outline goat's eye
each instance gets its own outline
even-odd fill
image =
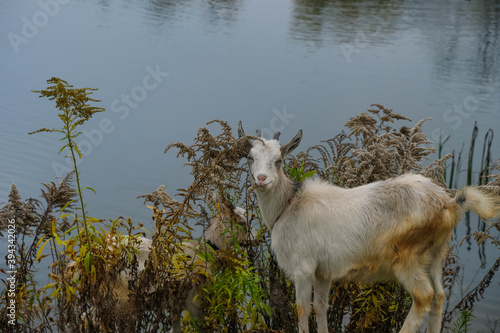
[[[284,162],[283,161],[282,159],[278,159],[275,163],[276,165],[280,165]]]
[[[247,162],[249,163],[253,163],[254,162],[254,158],[252,157],[247,157]]]

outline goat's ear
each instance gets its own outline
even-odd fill
[[[303,130],[299,130],[299,131],[295,137],[288,143],[282,146],[281,149],[282,156],[285,157],[290,153],[296,148],[298,147],[302,139],[303,132],[301,131]]]
[[[229,214],[229,210],[228,209],[223,203],[219,201],[219,204],[220,212],[222,216],[227,216],[225,215]]]
[[[239,138],[245,137],[246,135],[244,131],[242,126],[242,122],[240,120],[238,123],[238,134]]]

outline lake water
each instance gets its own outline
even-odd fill
[[[235,128],[238,120],[242,120],[248,132],[260,127],[265,134],[280,130],[284,141],[291,138],[301,127],[304,131],[303,149],[339,134],[348,119],[366,110],[372,103],[379,103],[416,121],[431,116],[423,131],[436,142],[440,133],[451,136],[445,147],[446,152],[460,149],[463,141],[467,150],[475,120],[479,128],[479,145],[489,127],[497,133],[500,127],[500,4],[496,1],[421,1],[233,0],[131,0],[123,1],[101,0],[18,0],[0,2],[0,113],[0,202],[5,201],[12,183],[17,185],[23,198],[39,196],[40,182],[48,182],[68,170],[64,156],[57,154],[61,145],[56,135],[41,134],[30,136],[26,133],[42,127],[60,126],[52,102],[40,99],[31,90],[45,89],[47,79],[57,76],[78,87],[100,88],[94,95],[107,110],[87,123],[79,143],[85,156],[80,166],[83,184],[94,188],[98,194],[87,193],[88,208],[92,216],[104,218],[132,217],[135,222],[150,224],[150,213],[136,197],[165,184],[170,194],[191,184],[188,171],[174,153],[163,154],[164,147],[175,141],[191,142],[198,128],[214,118],[226,120]],[[485,250],[486,266],[481,268],[478,246],[461,246],[459,253],[465,265],[464,287],[477,284],[498,256],[498,250],[488,245]],[[474,331],[486,331],[486,313],[492,320],[500,318],[500,279],[497,273],[482,302],[475,307]],[[500,143],[496,139],[492,147],[493,160],[500,159]],[[456,238],[460,241],[467,233],[463,224],[457,229]],[[7,248],[3,238],[0,247]]]

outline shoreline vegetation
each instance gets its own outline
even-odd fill
[[[80,183],[77,161],[83,157],[74,141],[80,133],[79,126],[103,109],[89,105],[100,102],[89,97],[94,88],[77,89],[60,79],[51,78],[48,89],[34,92],[55,101],[62,128],[38,130],[29,134],[44,132],[62,135],[60,152],[72,157],[73,170],[57,182],[42,183],[41,199],[22,199],[13,183],[6,205],[0,208],[0,236],[9,240],[5,269],[0,269],[0,280],[7,287],[0,292],[0,330],[11,332],[110,332],[148,332],[167,331],[178,316],[182,315],[185,332],[294,332],[298,330],[293,285],[279,268],[270,247],[270,235],[263,223],[254,194],[250,192],[246,166],[241,160],[250,148],[248,142],[233,137],[233,128],[224,120],[214,120],[198,130],[192,145],[177,142],[166,146],[165,153],[177,149],[177,158],[183,158],[191,171],[192,183],[171,197],[162,185],[152,193],[140,195],[153,218],[153,230],[146,230],[141,223],[122,217],[108,220],[91,216],[86,209],[84,193],[96,191]],[[463,150],[443,155],[448,137],[439,141],[437,150],[421,129],[427,118],[412,125],[410,119],[376,103],[371,108],[348,121],[343,132],[286,160],[285,172],[298,182],[314,175],[342,187],[353,187],[411,172],[424,175],[453,193],[462,170]],[[392,332],[400,329],[412,300],[396,282],[367,285],[340,281],[331,286],[328,320],[330,332]],[[193,271],[197,261],[181,253],[182,243],[190,240],[193,228],[207,229],[213,215],[222,214],[221,207],[241,206],[247,213],[247,227],[253,227],[257,232],[242,245],[235,244],[214,252],[200,251],[198,257],[210,263],[211,272],[202,272],[208,283],[196,284],[201,272]],[[464,267],[452,246],[443,266],[443,280],[447,298],[444,307],[444,332],[468,332],[474,317],[474,305],[480,301],[500,266],[500,255],[477,284],[468,289],[461,300],[452,304],[449,298],[459,282]],[[492,164],[491,149],[494,133],[490,128],[484,137],[478,183],[484,191],[500,195],[500,159]],[[465,220],[471,232],[466,241],[500,248],[498,239],[499,221],[487,224],[479,221],[477,230],[471,230],[470,220],[476,218],[467,214]],[[186,296],[193,285],[203,285],[198,296],[205,309],[205,320],[195,320],[181,313]],[[126,269],[128,273],[129,303],[119,307],[112,291],[119,274]],[[152,237],[152,248],[144,271],[138,271],[138,236]],[[467,185],[473,185],[473,161],[479,129],[474,125],[467,161]],[[37,274],[37,266],[42,262],[50,266],[49,283]],[[493,333],[500,318],[491,318],[490,329]],[[310,318],[310,327],[315,333],[315,321]],[[438,159],[426,162],[436,152]]]

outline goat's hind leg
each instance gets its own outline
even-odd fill
[[[426,314],[430,311],[430,306],[434,296],[434,291],[429,277],[426,273],[424,268],[420,270],[414,270],[405,272],[403,275],[398,276],[399,281],[410,295],[412,299],[412,305],[408,314],[400,331],[400,333],[416,333],[422,324]]]
[[[441,331],[442,321],[442,306],[445,297],[444,292],[442,285],[442,260],[438,260],[431,264],[430,271],[430,276],[432,284],[434,291],[434,297],[431,303],[427,333],[438,333]]]

